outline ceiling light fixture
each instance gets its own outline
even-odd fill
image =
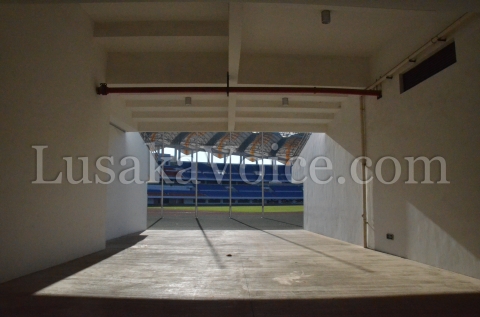
[[[284,97],[286,98],[282,98],[282,105],[285,106],[289,106],[289,102],[288,98]]]
[[[192,104],[192,98],[190,97],[185,97],[185,106],[191,106]]]
[[[322,11],[321,12],[322,24],[330,24],[331,20],[331,11],[329,10],[324,10]]]

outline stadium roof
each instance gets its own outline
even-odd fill
[[[162,146],[174,148],[178,149],[187,155],[198,151],[211,151],[216,157],[221,158],[228,156],[229,152],[233,151],[232,155],[237,155],[249,158],[276,157],[278,161],[285,163],[289,161],[292,157],[299,156],[311,133],[267,132],[263,132],[263,148],[262,145],[262,133],[252,132],[234,132],[230,133],[226,132],[143,132],[141,134],[146,144],[150,146],[150,150],[156,153],[160,153]]]

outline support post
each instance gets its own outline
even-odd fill
[[[262,152],[261,157],[262,161],[261,168],[261,183],[262,201],[262,212],[261,216],[263,219],[264,215],[264,209],[265,205],[264,194],[264,170],[265,172],[264,163],[264,134],[265,133],[261,132],[261,146]]]
[[[231,139],[231,132],[229,132],[229,143],[230,147],[229,154],[229,218],[232,218],[232,154],[233,152],[231,146],[232,146]]]
[[[198,218],[198,149],[197,147],[195,158],[195,180],[195,218]],[[193,157],[193,152],[192,154],[192,159]]]
[[[164,132],[162,132],[162,142],[161,169],[161,218],[163,218],[164,214],[164,165],[165,161],[164,152],[165,152],[164,145]]]

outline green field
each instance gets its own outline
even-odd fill
[[[303,205],[281,206],[265,206],[265,212],[303,212]],[[261,206],[232,206],[232,212],[257,213],[261,213]],[[229,206],[199,206],[198,209],[199,211],[210,212],[229,212]],[[168,206],[164,206],[166,211],[170,210],[175,211],[175,210],[188,211],[194,211],[196,207],[192,206],[174,206],[176,207]],[[154,206],[156,207],[149,207],[149,209],[160,209],[161,207]]]

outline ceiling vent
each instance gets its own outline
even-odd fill
[[[455,63],[456,63],[456,53],[455,42],[451,43],[419,64],[403,74],[400,75],[400,86],[401,93],[405,92],[431,77],[445,69]]]

